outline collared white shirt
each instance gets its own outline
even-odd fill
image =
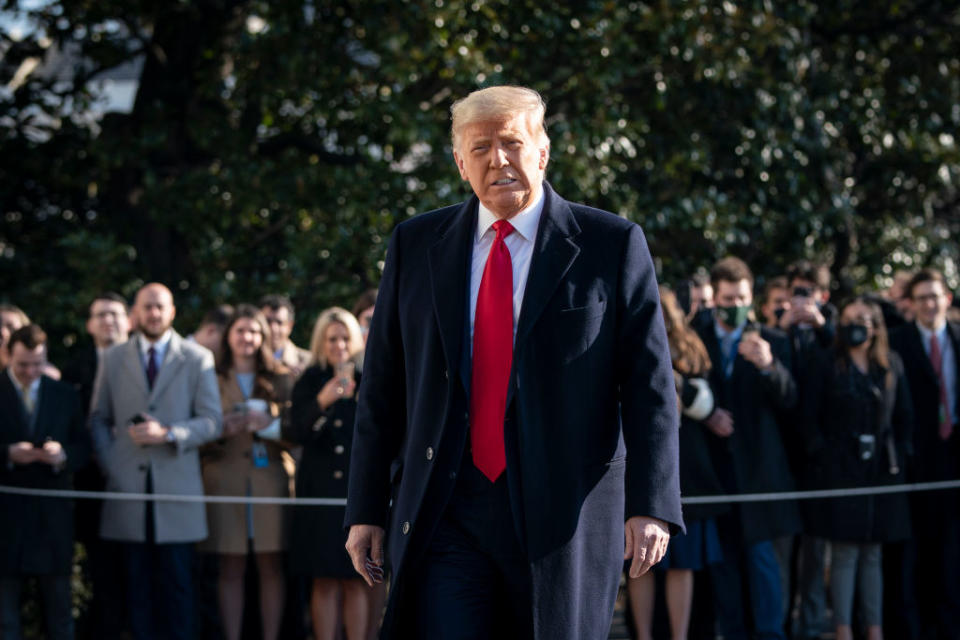
[[[954,424],[958,423],[956,390],[957,374],[957,359],[947,329],[946,323],[932,331],[925,328],[920,323],[916,323],[921,335],[923,346],[928,358],[930,354],[930,341],[932,336],[936,336],[940,349],[942,368],[941,373],[946,390],[948,406],[950,407],[950,415]]]
[[[172,334],[172,329],[168,329],[156,342],[151,342],[142,334],[140,334],[138,341],[141,356],[141,360],[145,370],[148,364],[149,352],[150,347],[153,347],[155,351],[155,360],[158,373],[164,361],[167,350],[169,346]]]
[[[534,244],[544,204],[544,192],[541,188],[540,197],[530,206],[508,220],[514,230],[504,241],[510,253],[513,273],[513,329],[515,338],[525,289],[530,268]],[[498,218],[480,202],[477,225],[473,246],[470,286],[470,342],[472,351],[475,315],[479,290],[485,266],[496,235],[492,227]]]
[[[34,380],[29,386],[27,390],[29,397],[31,406],[36,410],[41,379],[42,376]],[[23,401],[24,390],[20,381],[14,376],[12,369],[8,367],[7,370],[9,377],[21,398],[22,403]],[[24,401],[24,405],[26,408],[26,404]]]

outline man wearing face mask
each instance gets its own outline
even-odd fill
[[[915,421],[913,435],[914,460],[908,467],[908,476],[915,482],[950,480],[960,478],[960,440],[957,417],[960,394],[960,325],[947,322],[947,312],[952,298],[942,273],[932,269],[925,269],[916,273],[905,287],[904,296],[911,300],[915,320],[900,327],[890,333],[891,346],[902,358],[912,398]],[[915,538],[917,619],[921,627],[922,637],[960,639],[960,502],[955,491],[934,491],[913,494],[912,498]]]
[[[753,300],[753,276],[745,262],[730,256],[717,263],[710,272],[716,306],[711,323],[701,316],[697,329],[714,365],[709,379],[718,409],[705,421],[711,433],[708,438],[715,467],[729,494],[792,490],[794,486],[777,420],[777,412],[790,410],[796,404],[796,388],[790,369],[790,347],[783,333],[748,322]],[[801,526],[796,503],[787,501],[736,504],[730,515],[721,518],[718,524],[724,555],[723,562],[711,568],[718,608],[719,631],[729,640],[749,638],[784,639],[779,565],[771,541],[775,538],[797,533]],[[747,628],[748,618],[753,620],[753,630]],[[748,592],[749,602],[741,601]]]

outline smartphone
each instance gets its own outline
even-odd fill
[[[129,425],[139,424],[147,421],[147,418],[145,414],[141,412],[139,412],[133,416],[129,419],[128,424]]]
[[[802,286],[798,286],[794,288],[792,293],[794,297],[802,297],[807,298],[812,296],[812,292],[810,288]]]
[[[341,379],[341,384],[347,384],[348,381],[353,380],[355,373],[355,361],[349,360],[344,362],[337,364],[335,368],[337,377]]]

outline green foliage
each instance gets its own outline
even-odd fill
[[[448,112],[451,102],[477,87],[498,83],[530,84],[546,96],[552,151],[549,179],[562,195],[625,215],[643,224],[663,279],[673,281],[727,253],[737,253],[769,277],[800,256],[827,261],[843,288],[882,286],[895,269],[935,264],[956,284],[960,159],[954,134],[960,124],[959,9],[946,2],[650,2],[588,1],[550,8],[531,0],[445,0],[394,2],[298,0],[165,2],[90,0],[44,4],[28,12],[38,29],[20,42],[6,41],[0,83],[8,83],[24,59],[43,54],[43,35],[60,49],[81,50],[89,61],[73,70],[74,83],[34,74],[14,91],[0,94],[0,214],[0,296],[16,302],[69,343],[81,333],[86,302],[100,288],[130,293],[147,280],[164,280],[177,294],[180,328],[188,332],[205,309],[216,302],[251,300],[266,292],[288,292],[302,311],[296,337],[305,343],[314,314],[333,303],[348,305],[361,290],[376,284],[387,238],[396,222],[421,211],[458,201],[468,193],[451,164]],[[138,54],[144,59],[137,99],[130,114],[110,114],[96,122],[78,116],[94,105],[89,89],[98,73]]]

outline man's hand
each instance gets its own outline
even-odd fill
[[[33,443],[23,441],[8,445],[8,458],[13,464],[22,465],[30,464],[38,460],[38,450],[34,448]]]
[[[762,338],[757,332],[745,332],[738,346],[738,351],[741,356],[761,370],[768,370],[773,367],[774,360],[769,343]]]
[[[717,407],[704,422],[708,429],[717,436],[723,438],[730,437],[734,431],[733,425],[734,423],[732,414],[725,409]]]
[[[663,558],[670,538],[668,524],[655,518],[640,516],[633,516],[625,522],[625,548],[624,559],[633,559],[629,571],[629,576],[634,579],[642,575]]]
[[[345,547],[351,558],[354,568],[371,588],[376,583],[382,582],[384,529],[377,525],[352,525],[349,530],[348,537]],[[368,558],[373,565],[380,568],[379,576],[368,567]]]
[[[63,463],[66,459],[66,454],[61,444],[55,441],[46,441],[41,448],[37,450],[37,458],[38,460],[51,466],[57,466]]]
[[[166,435],[170,428],[161,425],[153,416],[145,415],[146,420],[128,427],[129,434],[134,443],[140,445],[149,445],[164,444],[166,441]]]

